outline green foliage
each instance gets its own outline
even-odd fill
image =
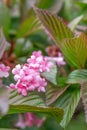
[[[79,16],[74,19],[69,23],[68,27],[73,31],[77,28],[76,27],[81,20],[82,20],[84,16],[82,15]]]
[[[23,57],[28,55],[31,51],[33,47],[32,44],[29,39],[21,38],[19,39],[17,39],[14,50],[15,55],[18,57]]]
[[[21,96],[23,95],[18,95],[17,92],[13,91],[12,91],[10,95],[10,101],[9,99],[10,108],[8,114],[20,113],[29,112],[37,112],[46,113],[54,116],[56,119],[58,123],[62,120],[63,116],[63,110],[61,108],[57,107],[58,108],[54,107],[47,107],[42,99],[38,94],[34,94],[33,92],[30,92],[27,97]]]
[[[50,82],[56,85],[57,85],[56,77],[57,75],[57,66],[54,62],[53,65],[53,66],[51,70],[49,71],[51,72],[43,72],[42,75],[43,76]]]
[[[49,84],[46,90],[46,103],[47,105],[51,105],[53,103],[65,92],[68,87],[69,86],[63,87],[61,87],[57,85],[58,86],[56,86]]]
[[[79,83],[80,84],[86,82],[87,82],[87,70],[85,69],[81,69],[83,70],[76,70],[70,73],[68,77],[67,83],[74,84],[78,84]]]
[[[53,15],[50,13],[46,11],[38,9],[35,9],[35,10],[37,14],[37,15],[42,23],[45,27],[49,33],[57,43],[59,46],[60,44],[60,49],[61,49],[67,61],[73,66],[77,68],[82,68],[86,65],[85,64],[87,57],[87,53],[86,55],[87,48],[86,41],[87,39],[85,35],[83,34],[80,35],[80,36],[73,38],[72,38],[73,36],[72,32],[69,29],[64,23],[65,22],[60,21],[62,20],[58,18],[58,16]],[[72,39],[70,39],[71,37]]]
[[[85,112],[86,121],[87,123],[87,70],[85,69],[81,69],[83,70],[76,70],[71,73],[68,78],[68,81],[67,82],[71,84],[80,84],[81,86],[81,91],[80,89],[81,93],[81,96],[84,108]]]
[[[71,65],[72,66],[76,67],[77,68],[84,68],[85,66],[85,65],[87,58],[87,52],[86,54],[87,50],[87,46],[86,41],[87,43],[87,38],[85,34],[82,34],[74,38],[70,39],[71,38],[66,39],[65,38],[62,42],[61,48],[64,55],[66,59]]]
[[[64,115],[63,119],[60,124],[62,127],[66,127],[69,122],[70,121],[75,110],[77,106],[80,99],[81,94],[80,93],[80,88],[73,85],[71,86],[65,91],[63,95],[59,97],[60,98],[56,101],[55,105],[56,103],[56,108],[57,106],[63,108],[64,110]]]
[[[31,16],[21,23],[21,24],[17,32],[17,38],[19,38],[23,37],[28,36],[42,29],[41,24],[38,20],[35,15],[33,15]]]
[[[53,3],[54,4],[56,0],[43,0],[43,3],[42,0],[39,0],[38,5],[37,3],[38,8],[47,9],[51,7],[52,5],[53,7]]]
[[[4,2],[0,2],[0,28],[1,26],[4,30],[4,32],[6,35],[7,37],[8,33],[11,20],[10,22],[11,19],[10,16],[10,12],[6,5],[4,4],[2,3]]]
[[[86,11],[86,8],[87,4],[85,0],[81,1],[76,1],[75,3],[80,6],[83,10],[85,9]]]
[[[57,85],[61,87],[62,87],[66,86],[67,80],[67,79],[68,78],[64,77],[57,76]]]
[[[51,13],[47,11],[35,8],[34,8],[37,15],[40,20],[44,26],[50,36],[55,40],[58,45],[61,45],[61,41],[65,38],[72,38],[73,36],[73,34],[70,29],[66,26],[61,18],[56,15],[54,15]]]
[[[73,37],[73,35],[71,31],[66,26],[58,17],[59,16],[56,16],[47,11],[35,8],[36,13],[43,25],[47,30],[50,35],[56,42],[59,46],[62,51],[63,54],[70,65],[75,67],[76,68],[84,68],[87,60],[87,56],[86,51],[87,53],[87,46],[86,41],[87,43],[87,38],[85,34],[82,33],[82,34],[76,37]],[[80,89],[78,88],[71,89],[71,87],[69,87],[62,96],[60,96],[64,90],[59,89],[59,93],[58,94],[58,90],[54,89],[51,87],[47,93],[47,99],[46,97],[47,103],[49,105],[56,101],[57,102],[57,106],[59,106],[63,108],[65,112],[64,117],[61,123],[60,123],[62,127],[66,127],[70,120],[80,99]],[[83,70],[78,70],[73,72],[72,72],[68,79],[68,83],[82,83],[85,81],[86,81],[86,72]],[[84,16],[81,16],[77,18],[68,26],[72,26],[72,30],[75,28],[78,23],[83,17]],[[85,98],[82,98],[85,105],[85,112],[87,109],[86,102]],[[84,94],[83,92],[82,97],[87,94]],[[83,75],[82,73],[83,71]],[[85,79],[84,78],[85,76]],[[86,89],[85,90],[86,92]],[[55,95],[57,96],[54,96]]]

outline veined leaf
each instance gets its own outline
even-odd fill
[[[11,91],[10,96],[9,104],[14,105],[21,105],[19,104],[23,105],[27,105],[27,104],[31,106],[38,106],[36,105],[40,106],[44,106],[44,101],[38,96],[40,95],[35,94],[37,93],[31,92],[26,96],[25,97],[20,94],[19,94],[15,91]]]
[[[50,72],[43,72],[42,75],[44,77],[50,82],[56,85],[57,85],[56,77],[57,75],[57,65],[54,63],[53,67],[51,68]]]
[[[83,19],[84,15],[81,15],[77,17],[69,23],[68,27],[73,31],[74,31],[79,22]]]
[[[34,14],[33,16],[31,16],[24,21],[20,26],[17,32],[17,38],[19,38],[27,36],[33,33],[38,31],[38,30],[42,29],[41,23],[40,22],[36,17]]]
[[[80,95],[81,97],[80,92],[80,88],[73,85],[69,87],[64,93],[64,94],[59,97],[55,105],[57,108],[57,106],[62,108],[63,110],[64,108],[64,115],[63,119],[60,124],[61,126],[65,128],[71,119],[76,108],[80,99]]]
[[[56,119],[58,123],[62,120],[63,116],[63,111],[62,109],[58,107],[59,108],[51,107],[47,107],[44,102],[40,97],[40,96],[31,92],[28,94],[29,95],[25,97],[21,95],[17,95],[17,92],[13,92],[15,91],[11,92],[10,96],[9,105],[10,103],[10,108],[8,113],[11,114],[15,113],[19,113],[22,112],[20,113],[29,112],[36,112],[47,113],[54,116]]]
[[[85,34],[83,33],[77,37],[69,39],[64,39],[62,42],[61,48],[66,60],[72,65],[70,66],[73,66],[77,68],[84,68],[87,58],[87,52],[86,54],[87,50],[87,38]]]
[[[71,83],[69,84],[73,83],[72,84],[77,83],[79,83],[81,86],[81,96],[84,107],[85,115],[86,121],[87,123],[87,70],[85,69],[81,69],[83,70],[76,70],[71,73],[68,78],[68,83]]]
[[[26,105],[10,105],[10,111],[7,113],[10,114],[20,113],[31,112],[36,112],[50,114],[50,115],[55,117],[57,121],[57,123],[60,123],[61,119],[62,121],[63,115],[63,109],[62,109],[58,107],[59,108],[53,107],[38,107]]]
[[[66,26],[61,18],[56,15],[55,15],[51,13],[46,10],[39,9],[35,8],[35,11],[38,17],[46,29],[50,35],[56,42],[56,43],[60,45],[62,40],[62,39],[67,38],[72,38],[73,36],[73,34],[71,30]]]
[[[67,83],[73,84],[77,84],[77,83],[81,84],[85,82],[87,82],[87,70],[86,69],[82,69],[80,70],[76,70],[70,73],[70,75],[68,77]]]
[[[72,33],[69,29],[59,17],[50,13],[50,12],[44,10],[38,9],[35,8],[36,13],[40,20],[47,30],[52,37],[57,43],[58,44],[60,45],[60,49],[61,49],[67,61],[73,66],[77,68],[83,68],[87,59],[87,53],[86,55],[87,47],[86,42],[87,38],[86,38],[85,34],[81,34],[80,36],[73,38],[73,34]]]
[[[64,87],[60,87],[51,85],[49,84],[46,90],[46,104],[49,105],[50,105],[56,101],[65,91],[68,87],[69,86]]]
[[[87,123],[87,80],[86,82],[81,84],[81,95],[84,108],[85,114],[85,118]]]

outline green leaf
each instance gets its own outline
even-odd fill
[[[48,32],[49,34],[53,39],[54,41],[55,39],[55,41],[59,46],[61,43],[62,39],[67,38],[72,38],[73,36],[73,34],[71,30],[66,26],[61,18],[56,15],[55,15],[51,13],[46,10],[45,10],[34,8],[37,15],[43,25]]]
[[[81,96],[84,108],[86,121],[87,123],[87,70],[85,69],[81,70],[76,70],[71,73],[68,78],[68,83],[71,83],[69,84],[73,83],[72,84],[77,83],[79,83],[81,86]]]
[[[53,7],[53,5],[56,0],[44,0],[42,3],[42,0],[39,0],[38,4],[37,5],[39,8],[46,9],[50,8],[52,5]]]
[[[82,83],[87,82],[87,70],[85,69],[81,69],[83,70],[76,70],[70,73],[68,77],[67,83],[73,84],[77,84],[77,83],[81,84]]]
[[[84,68],[87,58],[87,52],[86,54],[87,50],[87,38],[85,34],[83,32],[82,34],[74,38],[70,38],[66,39],[63,40],[61,46],[62,52],[65,57],[65,58],[71,65],[72,66],[78,68]]]
[[[19,94],[15,91],[11,91],[10,96],[9,104],[14,105],[21,105],[19,104],[24,105],[28,105],[26,104],[33,106],[38,106],[36,105],[40,106],[44,106],[44,102],[39,96],[37,93],[31,92],[26,96],[21,96],[23,95]]]
[[[37,7],[43,9],[48,9],[54,13],[58,13],[61,9],[63,5],[63,2],[65,1],[61,0],[62,1],[58,0],[43,0],[43,3],[42,0],[39,0],[36,4]]]
[[[5,50],[7,46],[7,42],[3,33],[2,29],[0,29],[0,59],[1,59]]]
[[[53,103],[64,93],[68,86],[64,87],[61,87],[57,86],[59,85],[55,86],[49,84],[46,90],[46,103],[47,105],[51,105]]]
[[[59,1],[61,0],[55,0],[55,1],[51,8],[50,9],[51,12],[55,14],[58,14],[61,10],[63,6],[64,2],[64,0]]]
[[[43,29],[42,28],[40,21],[37,19],[35,15],[33,15],[31,16],[21,23],[21,24],[17,32],[17,38],[19,38],[27,36],[36,32],[39,30]]]
[[[63,119],[60,124],[61,126],[65,128],[68,124],[72,117],[77,106],[80,99],[80,95],[81,97],[80,92],[80,88],[76,86],[73,85],[71,86],[65,91],[63,95],[59,97],[57,101],[55,106],[57,107],[57,106],[62,108],[63,110],[64,108],[64,115]]]
[[[81,15],[77,17],[68,24],[68,27],[73,31],[74,31],[79,22],[83,19],[84,15]]]
[[[75,4],[79,6],[84,10],[86,10],[87,5],[87,1],[76,1]]]
[[[10,24],[10,20],[11,20],[10,16],[10,12],[6,5],[5,6],[4,2],[0,2],[0,27],[3,27],[4,31],[4,32],[7,36],[8,32],[8,31]]]
[[[73,11],[72,13],[73,9],[73,0],[66,0],[68,1],[64,0],[63,8],[62,9],[60,13],[65,20],[70,21],[71,20],[73,16]],[[72,15],[71,16],[71,14],[72,14]]]
[[[54,62],[53,64],[54,64],[50,71],[51,72],[43,72],[41,75],[44,77],[50,82],[56,85],[57,85],[56,77],[57,75],[57,66]]]
[[[18,38],[15,44],[14,52],[17,57],[25,57],[23,56],[27,57],[25,56],[29,55],[29,53],[32,49],[33,45],[32,47],[32,44],[30,40],[25,38],[24,40],[24,38],[20,38],[19,40]]]
[[[66,85],[67,79],[68,78],[64,77],[59,76],[61,77],[57,76],[57,85],[61,87],[67,86]]]
[[[57,121],[57,123],[60,123],[61,119],[62,121],[63,115],[63,110],[61,108],[57,107],[58,108],[54,107],[38,107],[26,105],[10,105],[10,112],[7,114],[11,114],[15,113],[13,114],[17,113],[21,113],[30,112],[34,112],[45,113],[55,117]]]
[[[81,94],[82,102],[84,107],[85,115],[86,123],[87,121],[87,80],[86,82],[81,84]]]
[[[17,92],[13,91],[12,93],[11,91],[9,103],[10,104],[10,108],[8,114],[18,113],[31,112],[37,112],[46,113],[54,116],[56,119],[58,123],[62,120],[63,116],[63,111],[62,109],[58,107],[59,108],[51,107],[47,107],[44,102],[40,97],[40,96],[32,92],[29,93],[28,96],[25,97],[21,95],[18,95]]]
[[[9,106],[9,89],[3,86],[1,87],[0,88],[0,116],[2,116],[6,114],[8,110]]]

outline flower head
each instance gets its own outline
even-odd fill
[[[16,82],[16,84],[11,84],[10,87],[13,88],[17,89],[18,92],[25,96],[27,95],[28,91],[32,91],[37,90],[39,92],[45,92],[45,88],[47,85],[47,81],[46,83],[45,77],[44,79],[41,75],[41,72],[47,71],[49,72],[53,65],[53,64],[46,59],[42,54],[41,51],[37,51],[37,52],[35,51],[29,59],[28,57],[27,63],[23,64],[25,65],[19,65],[21,64],[16,65],[14,69],[13,68],[12,72],[14,75],[14,79]]]

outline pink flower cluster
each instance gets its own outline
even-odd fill
[[[65,60],[64,62],[64,57],[63,57],[61,52],[58,52],[58,57],[46,57],[48,60],[55,61],[59,67],[66,64]]]
[[[0,64],[0,78],[6,77],[5,78],[9,76],[9,72],[10,68],[9,66],[5,66],[4,64]]]
[[[27,112],[29,113],[25,113],[24,115],[25,117],[25,121],[24,119],[22,115],[23,114],[19,114],[19,118],[17,123],[15,125],[16,127],[24,129],[26,127],[31,127],[35,125],[35,126],[40,127],[43,123],[45,121],[45,117],[44,117],[41,119],[38,118],[35,114],[31,113]]]
[[[32,56],[28,59],[26,64],[22,65],[19,64],[17,65],[16,66],[12,71],[12,72],[14,75],[14,79],[16,82],[16,84],[11,84],[10,87],[13,88],[17,89],[18,91],[18,93],[20,93],[24,96],[26,96],[28,92],[28,91],[32,91],[37,90],[39,92],[45,92],[45,88],[47,85],[47,81],[46,83],[45,77],[44,79],[41,75],[41,72],[47,71],[49,72],[53,65],[53,63],[48,61],[44,56],[43,57],[41,51],[39,51],[35,52],[37,51],[33,52]]]

